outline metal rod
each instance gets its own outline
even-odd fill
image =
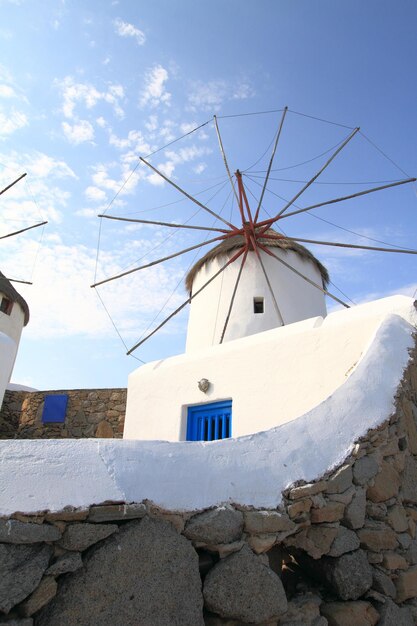
[[[265,268],[259,251],[257,242],[254,241],[253,237],[251,237],[255,252],[260,263],[269,290],[272,297],[279,321],[284,325],[285,325],[282,314],[277,303],[274,292]]]
[[[285,214],[284,218],[286,218],[300,213],[331,204],[341,202],[350,199],[365,195],[378,191],[397,186],[409,183],[416,182],[417,178],[404,179],[406,180],[399,181],[359,192],[327,201],[323,202],[293,211]]]
[[[232,310],[237,290],[239,284],[243,269],[247,256],[249,250],[247,246],[245,248],[244,254],[237,278],[232,295],[228,311],[223,329],[220,340],[220,344],[222,344],[226,331]]]
[[[219,275],[233,262],[244,252],[243,246],[242,249],[236,253],[233,257],[231,257],[227,263],[215,274],[198,290],[193,294],[181,305],[174,311],[160,324],[150,333],[144,338],[135,344],[126,354],[129,355],[159,330],[173,317],[178,313],[195,297],[202,291]]]
[[[347,144],[356,134],[360,130],[358,126],[352,132],[343,142],[331,156],[322,167],[303,187],[281,210],[275,217],[270,220],[264,222],[270,224],[264,227],[263,231],[261,233],[266,231],[271,224],[278,220],[282,215],[304,192],[321,174],[330,164],[334,159]],[[260,224],[262,225],[262,221]]]
[[[185,253],[193,250],[216,241],[223,240],[225,236],[221,236],[214,238],[182,250],[173,254],[151,262],[142,266],[137,267],[122,273],[114,276],[95,283],[89,287],[93,288],[109,282],[125,276],[140,270],[156,265],[170,259],[181,255]]]
[[[156,168],[149,163],[144,158],[140,157],[140,160],[172,186],[175,188],[193,202],[202,208],[221,221],[233,230],[237,230],[237,228],[229,222],[201,203],[195,198],[189,194],[166,176]]]
[[[273,162],[280,137],[285,117],[289,107],[286,106],[283,112],[279,128],[272,153],[269,164],[264,183],[256,212],[255,213],[255,222],[257,221],[265,192]]]
[[[0,236],[0,239],[4,239],[12,236],[20,234],[24,232],[47,224],[48,223],[47,221],[43,221],[43,222],[24,228],[17,231],[15,231],[6,235]]]
[[[367,246],[352,244],[347,244],[339,242],[331,242],[314,240],[298,238],[294,237],[290,237],[291,240],[306,243],[338,247],[354,249],[359,249],[375,251],[386,252],[398,253],[409,254],[417,254],[417,250],[412,249],[390,248]]]
[[[100,214],[96,217],[102,218],[120,221],[148,224],[151,225],[158,225],[176,228],[193,229],[207,231],[211,231],[225,233],[230,232],[225,229],[198,226],[172,223],[139,219],[127,218],[120,217],[102,214]]]
[[[268,254],[276,259],[282,264],[309,283],[331,298],[341,304],[346,308],[350,308],[350,306],[345,303],[341,300],[313,281],[304,275],[282,259],[273,253],[270,249],[266,247],[261,244],[258,246]]]
[[[216,131],[218,139],[220,149],[228,176],[234,194],[237,202],[239,202],[238,196],[236,190],[234,186],[233,181],[228,164],[226,156],[221,137],[219,129],[216,115],[213,116]]]
[[[16,184],[28,174],[26,173],[23,174],[10,184],[0,191],[0,195],[1,195]]]

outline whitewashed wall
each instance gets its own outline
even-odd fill
[[[242,273],[224,340],[229,341],[281,326],[282,322],[277,313],[260,264],[254,252],[250,252],[245,263],[245,269]],[[219,344],[237,277],[241,263],[241,258],[231,265],[191,301],[187,337],[186,352],[193,352],[209,346]],[[266,253],[260,253],[285,325],[291,323],[317,316],[326,316],[325,298],[323,293]],[[321,286],[322,278],[315,265],[292,251],[286,252],[274,247],[273,252],[278,256],[308,278]],[[197,273],[193,285],[193,293],[197,292],[209,279],[225,265],[228,257],[221,257],[209,262]],[[264,314],[253,313],[253,297],[264,297]]]
[[[0,311],[0,331],[12,338],[18,346],[24,324],[24,313],[20,305],[14,301],[12,310],[10,316]],[[4,296],[9,299],[11,299],[0,291],[0,302]]]
[[[13,339],[0,331],[0,409],[2,404],[5,391],[10,379],[17,351],[17,345]]]
[[[342,385],[355,370],[371,343],[382,321],[393,312],[416,325],[416,312],[412,298],[397,296],[329,314],[325,319],[319,317],[271,330],[192,353],[147,364],[134,371],[129,378],[124,438],[131,439],[180,441],[185,439],[187,406],[233,398],[232,436],[236,437],[266,430],[291,421],[320,404]],[[197,382],[205,377],[212,383],[206,395],[198,389]]]

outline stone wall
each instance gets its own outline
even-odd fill
[[[180,625],[241,626],[247,624],[291,626],[411,626],[417,623],[417,368],[414,354],[396,398],[396,409],[390,419],[358,441],[342,465],[310,484],[293,484],[283,495],[283,504],[275,510],[257,510],[230,503],[212,509],[187,513],[161,510],[148,501],[140,503],[109,502],[91,505],[88,510],[41,511],[33,515],[16,514],[0,520],[0,616],[9,624],[44,626],[93,626]]]
[[[127,390],[122,387],[112,389],[90,389],[42,391],[37,392],[17,391],[6,391],[0,414],[0,439],[69,438],[96,437],[122,437],[125,415]],[[61,423],[42,424],[42,417],[45,395],[65,394],[69,396],[65,422]]]

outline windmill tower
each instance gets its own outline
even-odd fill
[[[317,316],[326,317],[325,293],[316,288],[316,284],[326,290],[329,279],[327,270],[305,247],[269,229],[265,234],[270,238],[260,238],[258,243],[268,250],[248,250],[245,262],[245,271],[240,274],[240,264],[232,263],[219,275],[191,302],[187,334],[186,353],[192,352],[213,345],[247,336]],[[196,263],[187,275],[186,286],[191,296],[202,288],[245,244],[245,235],[236,235],[226,240],[211,250]],[[282,263],[269,255],[268,251],[277,256]],[[234,288],[240,279],[239,288]]]
[[[29,308],[25,300],[12,285],[10,281],[0,272],[0,408],[2,403],[6,387],[10,380],[16,357],[22,331],[29,321]]]

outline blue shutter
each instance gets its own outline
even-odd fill
[[[232,400],[228,400],[219,402],[188,407],[187,424],[187,441],[212,441],[231,437]]]
[[[42,423],[64,423],[65,421],[66,412],[68,400],[68,394],[55,394],[53,395],[46,395],[44,401],[44,406],[42,416]]]

